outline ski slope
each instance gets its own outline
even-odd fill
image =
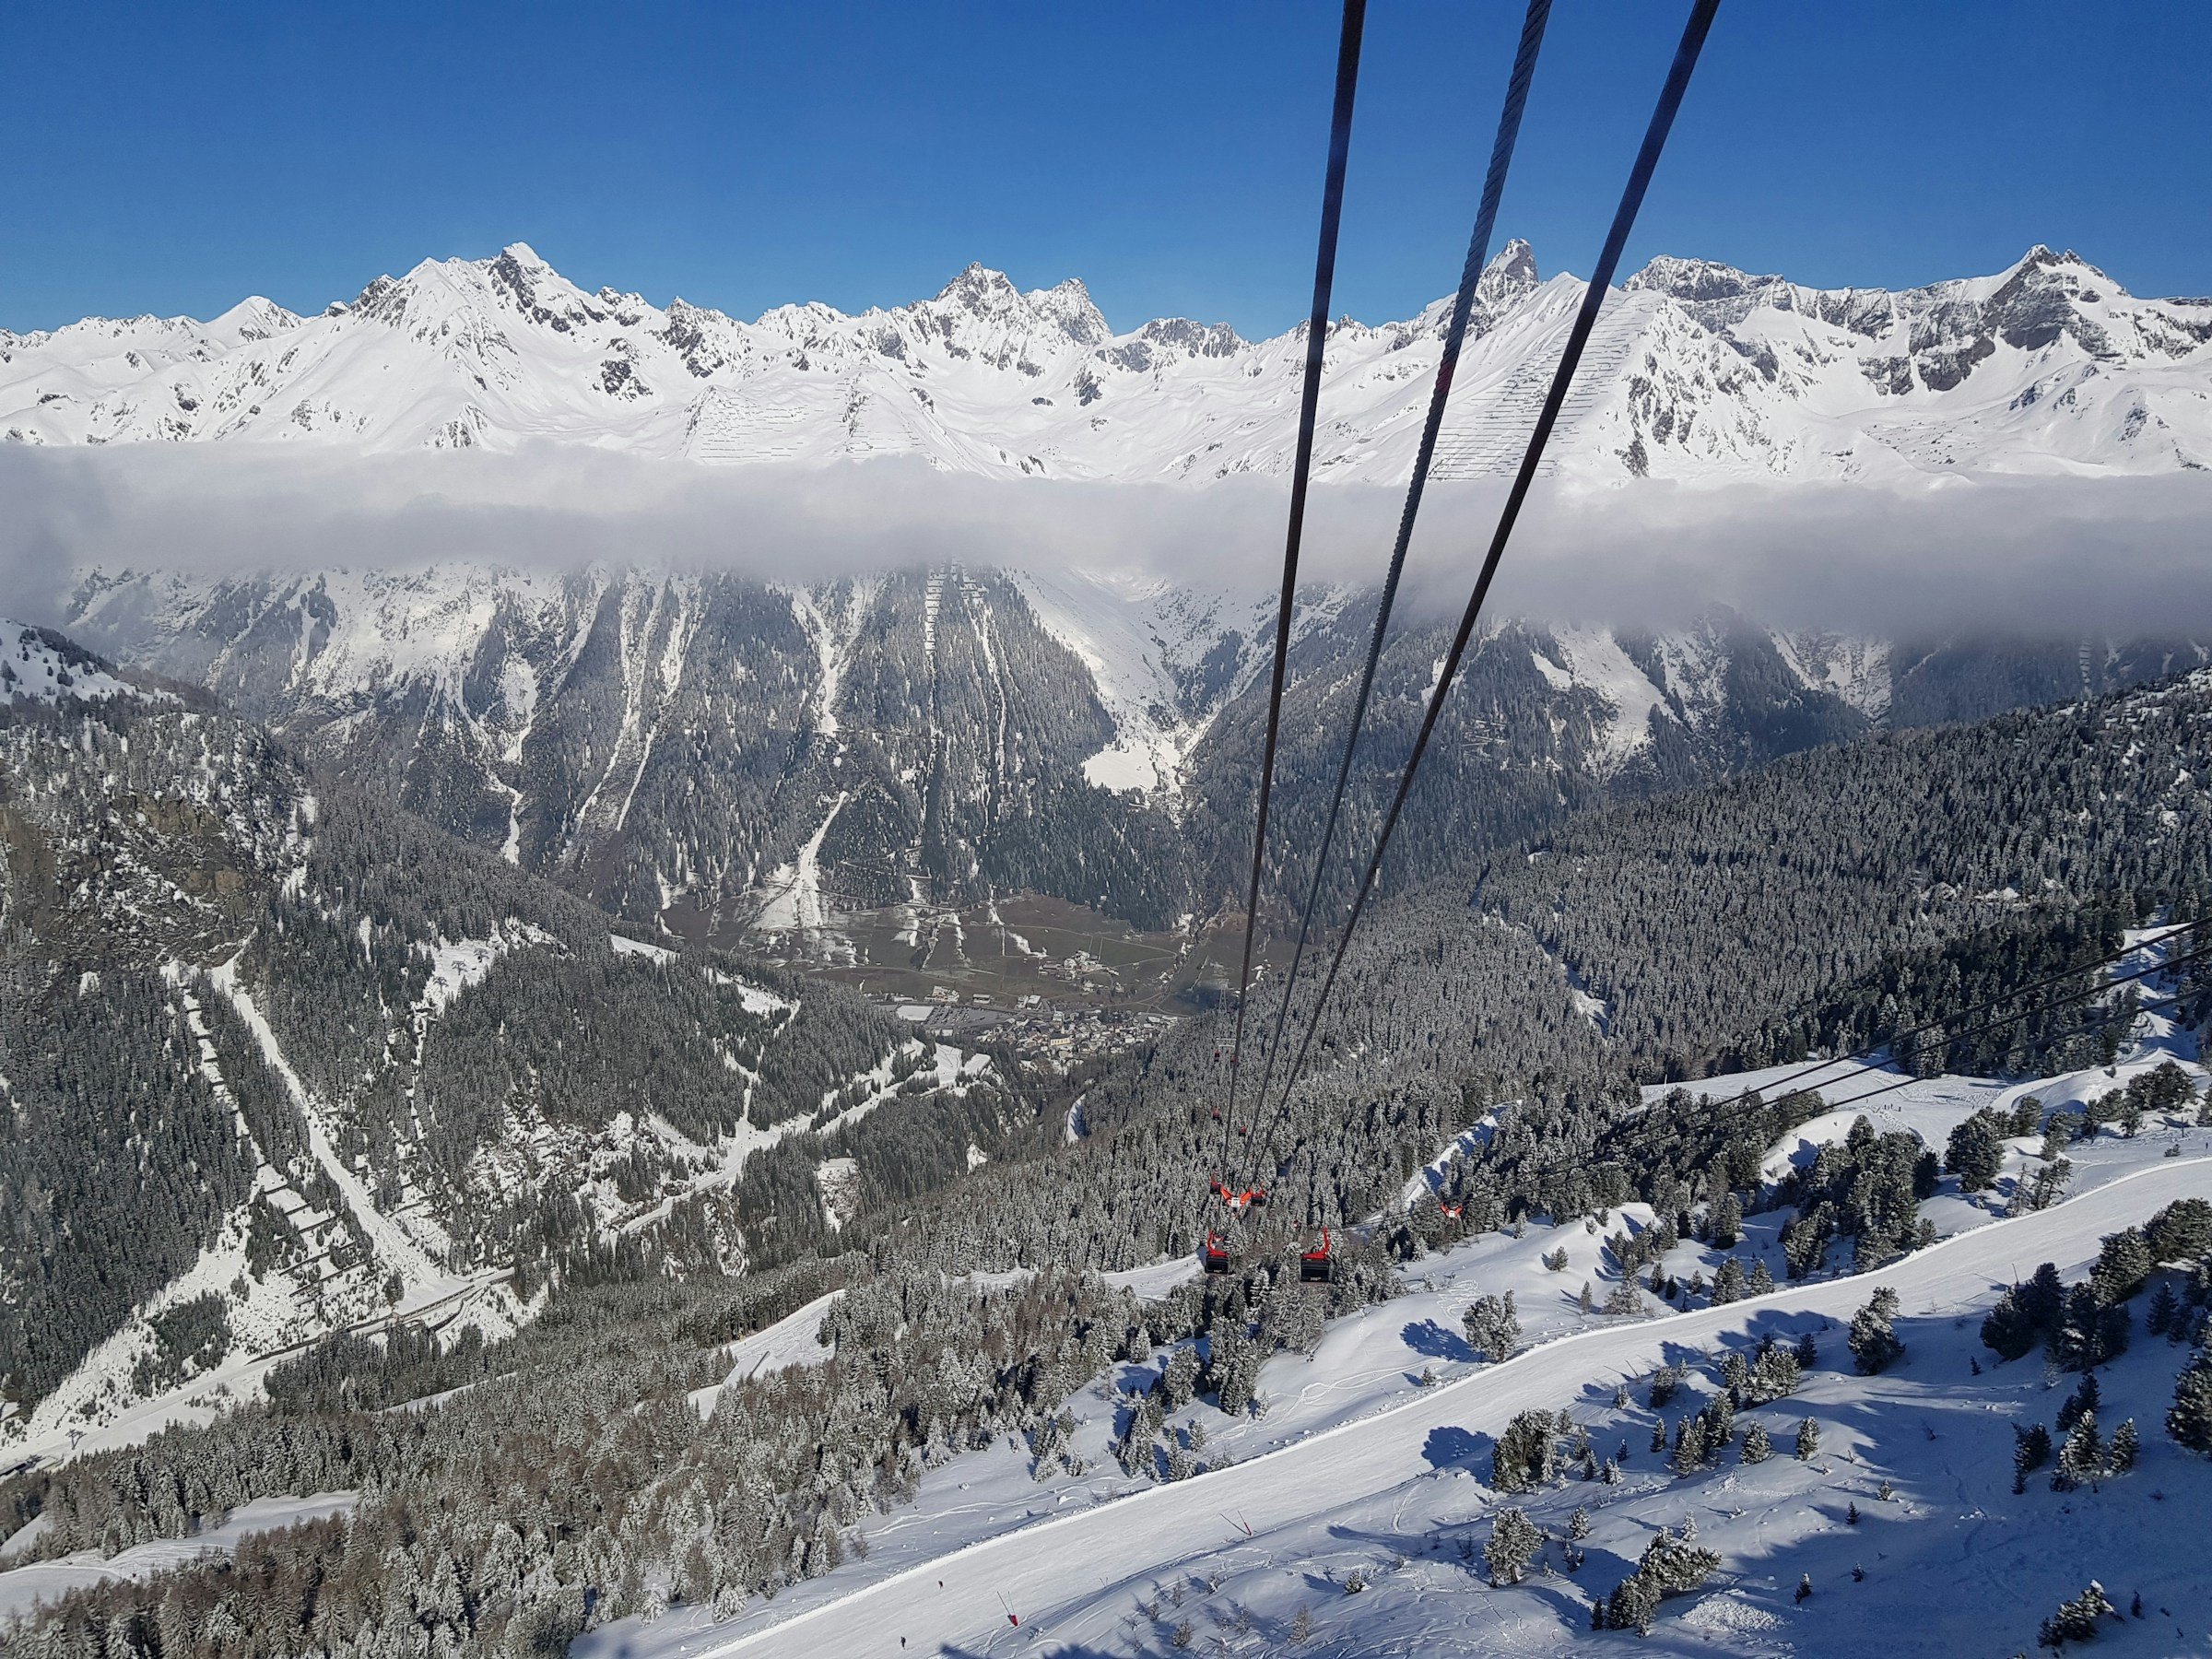
[[[1330,1597],[1327,1653],[1439,1653],[1488,1630],[1479,1652],[1584,1652],[1591,1640],[1573,1623],[1515,1617],[1496,1629],[1478,1608],[1490,1596],[1460,1569],[1462,1594],[1378,1583],[1346,1628],[1338,1562],[1350,1554],[1376,1563],[1418,1552],[1435,1528],[1478,1516],[1488,1504],[1469,1475],[1477,1448],[1521,1410],[1588,1401],[1680,1354],[1773,1324],[1793,1331],[1844,1321],[1865,1300],[1874,1281],[1848,1278],[1791,1288],[1726,1307],[1569,1335],[1251,1462],[984,1538],[725,1641],[687,1641],[651,1650],[691,1655],[891,1653],[902,1651],[946,1655],[1121,1653],[1157,1651],[1171,1640],[1137,1610],[1172,1582],[1215,1585],[1208,1605],[1266,1607],[1271,1621],[1288,1617],[1287,1605]],[[2025,1266],[2048,1258],[2077,1273],[2101,1238],[2179,1197],[2212,1194],[2212,1159],[2161,1160],[2051,1210],[1973,1230],[1897,1264],[1878,1276],[1902,1297],[1906,1325],[1942,1323],[1979,1308]],[[1835,1630],[1813,1648],[1777,1647],[1770,1629],[1688,1624],[1688,1598],[1667,1604],[1657,1651],[1842,1651],[1873,1632]],[[1950,1652],[1994,1585],[1983,1582],[1924,1611],[1919,1633],[1882,1631],[1893,1652]],[[1945,1546],[1974,1545],[1987,1516],[1944,1527]],[[2190,1590],[2201,1643],[2212,1592]],[[1586,1573],[1602,1592],[1626,1571]],[[1919,1384],[1924,1408],[1942,1409],[1939,1396]],[[1929,1583],[1917,1576],[1903,1595],[1919,1600]],[[2080,1586],[2052,1578],[2053,1600]],[[2212,1499],[2212,1481],[2197,1478],[2193,1489]],[[602,1638],[588,1652],[618,1653]]]

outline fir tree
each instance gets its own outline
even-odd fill
[[[1518,1583],[1529,1563],[1542,1551],[1544,1536],[1521,1508],[1507,1507],[1497,1512],[1485,1556],[1493,1587]]]
[[[2144,1230],[2147,1243],[2159,1263],[2191,1263],[2212,1254],[2212,1201],[2194,1197],[2177,1200],[2155,1215]]]
[[[2016,1441],[2013,1461],[2015,1475],[2013,1490],[2016,1495],[2025,1493],[2027,1477],[2048,1462],[2052,1452],[2051,1433],[2039,1423],[2024,1429],[2015,1426]]]
[[[2056,1428],[2062,1434],[2069,1430],[2085,1411],[2093,1412],[2101,1402],[2100,1387],[2094,1372],[2085,1374],[2074,1392],[2061,1406],[2056,1418]]]
[[[1514,1305],[1513,1293],[1508,1289],[1502,1296],[1481,1296],[1464,1312],[1463,1320],[1469,1345],[1478,1355],[1495,1363],[1509,1358],[1521,1337],[1521,1326]]]
[[[1716,1249],[1732,1252],[1742,1237],[1743,1220],[1743,1205],[1732,1190],[1724,1194],[1712,1210],[1711,1227],[1712,1241]]]
[[[2153,1335],[2169,1335],[2182,1315],[2181,1303],[2171,1280],[2161,1279],[2155,1293],[2146,1318],[2147,1330]]]
[[[2200,1348],[2177,1379],[2173,1404],[2165,1419],[2169,1434],[2181,1445],[2194,1452],[2212,1454],[2212,1348]]]
[[[2107,1453],[2106,1465],[2109,1473],[2118,1475],[2133,1471],[2139,1455],[2139,1434],[2133,1418],[2125,1418],[2114,1430]]]
[[[2099,1257],[2089,1277],[2100,1300],[2108,1305],[2124,1301],[2140,1290],[2157,1264],[2142,1231],[2131,1227],[2103,1239]]]
[[[2131,1313],[2125,1302],[2109,1303],[2098,1292],[2093,1281],[2085,1281],[2067,1289],[2061,1316],[2047,1336],[2047,1349],[2054,1361],[2067,1370],[2084,1370],[2110,1362],[2127,1348]]]
[[[1959,1178],[1961,1191],[1971,1194],[1992,1185],[2002,1169],[2006,1150],[2003,1136],[1986,1113],[1978,1112],[1957,1126],[1947,1139],[1944,1168]]]
[[[1518,1413],[1494,1444],[1492,1488],[1505,1493],[1526,1492],[1553,1480],[1556,1471],[1556,1446],[1553,1419],[1542,1410]]]
[[[1771,1435],[1762,1424],[1755,1422],[1746,1430],[1742,1449],[1742,1461],[1747,1465],[1757,1465],[1767,1461],[1773,1454]]]
[[[2099,1477],[2104,1469],[2104,1445],[2093,1411],[2084,1411],[2077,1417],[2057,1455],[2052,1484],[2053,1490],[2070,1491]]]
[[[1800,1462],[1810,1462],[1818,1453],[1819,1442],[1818,1427],[1814,1419],[1808,1417],[1801,1419],[1796,1430],[1794,1441],[1794,1454]]]
[[[2080,1595],[2062,1604],[2053,1615],[2042,1621],[2039,1633],[2039,1645],[2055,1650],[2067,1641],[2085,1641],[2094,1640],[2098,1633],[2098,1620],[2105,1616],[2119,1617],[2099,1583],[2092,1581]]]
[[[1867,1305],[1861,1308],[1852,1320],[1847,1341],[1857,1371],[1867,1375],[1879,1373],[1903,1354],[1904,1345],[1895,1333],[1891,1323],[1900,1304],[1895,1290],[1888,1287],[1877,1287]]]

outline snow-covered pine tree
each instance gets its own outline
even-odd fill
[[[2146,1320],[2147,1330],[2155,1336],[2170,1334],[2181,1313],[2181,1303],[2171,1280],[2161,1279],[2153,1297]]]
[[[2165,1419],[2168,1432],[2178,1443],[2192,1451],[2212,1454],[2212,1348],[2200,1347],[2177,1379],[2173,1404]]]
[[[2027,1476],[2049,1462],[2052,1450],[2052,1439],[2049,1431],[2040,1424],[2032,1424],[2024,1429],[2015,1424],[2014,1430],[2016,1440],[2013,1462],[2015,1475],[2013,1490],[2016,1495],[2025,1492]]]
[[[1712,1241],[1715,1248],[1724,1251],[1732,1251],[1742,1237],[1743,1220],[1742,1204],[1735,1192],[1731,1191],[1723,1195],[1712,1212],[1711,1228]]]
[[[1556,1473],[1556,1447],[1553,1418],[1547,1413],[1534,1410],[1518,1413],[1494,1444],[1492,1488],[1502,1493],[1526,1492],[1552,1481]]]
[[[2108,1474],[2118,1475],[2132,1471],[2140,1454],[2139,1434],[2133,1417],[2122,1421],[2114,1430],[2107,1451],[2106,1465]]]
[[[2100,1477],[2104,1469],[2105,1448],[2093,1411],[2085,1410],[2077,1417],[2058,1453],[2051,1486],[2054,1490],[2070,1491]]]
[[[2055,1650],[2067,1641],[2085,1641],[2096,1639],[2100,1618],[2119,1616],[2099,1583],[2093,1580],[2080,1595],[2061,1604],[2054,1614],[2041,1622],[2038,1645]]]
[[[1493,1521],[1492,1533],[1484,1553],[1493,1587],[1518,1583],[1528,1565],[1543,1550],[1543,1535],[1522,1509],[1508,1506],[1500,1511]]]
[[[1495,1364],[1508,1359],[1521,1337],[1521,1327],[1511,1289],[1500,1296],[1481,1296],[1465,1310],[1463,1320],[1470,1347]]]
[[[2056,1428],[2060,1433],[2066,1432],[2085,1411],[2093,1412],[2101,1402],[2100,1386],[2094,1372],[2085,1373],[2073,1394],[2062,1405],[2056,1416]]]
[[[1902,1355],[1905,1346],[1894,1332],[1892,1322],[1900,1307],[1900,1300],[1893,1288],[1877,1286],[1869,1301],[1853,1315],[1847,1338],[1856,1370],[1866,1375],[1878,1374]]]

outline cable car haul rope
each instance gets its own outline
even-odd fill
[[[1306,1021],[1274,1116],[1258,1135],[1246,1133],[1252,1159],[1263,1159],[1268,1137],[1287,1112],[1349,946],[1718,9],[1719,0],[1696,0],[1473,591]],[[1224,1171],[1234,1170],[1236,1108],[1259,895],[1364,15],[1364,0],[1346,0],[1259,790],[1226,1108],[1222,1113]],[[1265,1111],[1365,712],[1550,8],[1548,0],[1530,0],[1254,1111]],[[1254,1183],[1216,1178],[1212,1192],[1237,1216],[1265,1193]],[[1326,1231],[1300,1259],[1301,1280],[1328,1276],[1330,1243]],[[1208,1230],[1203,1264],[1212,1273],[1229,1268],[1229,1239],[1220,1227]]]

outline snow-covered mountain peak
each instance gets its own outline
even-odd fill
[[[204,324],[206,335],[227,346],[234,347],[249,342],[265,340],[299,326],[303,318],[261,295],[246,299]]]
[[[983,476],[1208,482],[1245,472],[1278,477],[1289,467],[1305,325],[1254,342],[1224,324],[1166,317],[1117,335],[1077,279],[1024,292],[1004,272],[973,263],[931,298],[849,315],[821,302],[782,305],[748,323],[676,299],[665,310],[632,291],[580,289],[526,243],[512,242],[490,259],[429,259],[310,320],[257,299],[213,319],[97,319],[0,341],[0,441],[57,444],[220,439],[341,443],[369,450],[579,441],[663,459],[826,464],[891,454]],[[2212,303],[2138,300],[2078,255],[2036,246],[2002,272],[1907,289],[1816,288],[1704,259],[1654,258],[1606,306],[1553,440],[1551,469],[1588,485],[1655,476],[1688,483],[1868,480],[2004,473],[2147,474],[2212,466]],[[1490,477],[1514,463],[1585,288],[1569,274],[1543,277],[1527,241],[1513,240],[1487,264],[1438,450],[1440,478]],[[1451,308],[1446,298],[1399,324],[1331,323],[1318,477],[1393,484],[1406,477]]]
[[[1628,279],[1624,286],[1630,290],[1652,290],[1678,300],[1701,301],[1734,299],[1747,295],[1760,294],[1785,284],[1785,279],[1775,275],[1755,276],[1723,263],[1669,255],[1658,255]]]
[[[1523,299],[1540,286],[1541,278],[1532,245],[1524,239],[1512,238],[1491,257],[1477,283],[1477,300],[1488,309],[1496,310]]]
[[[1077,344],[1093,346],[1110,337],[1112,331],[1093,301],[1085,284],[1072,276],[1049,288],[1034,290],[1025,297],[1034,312],[1041,318],[1057,325]]]
[[[1003,317],[1021,309],[1021,294],[1006,273],[973,261],[934,297],[937,302],[957,305],[978,316]]]

